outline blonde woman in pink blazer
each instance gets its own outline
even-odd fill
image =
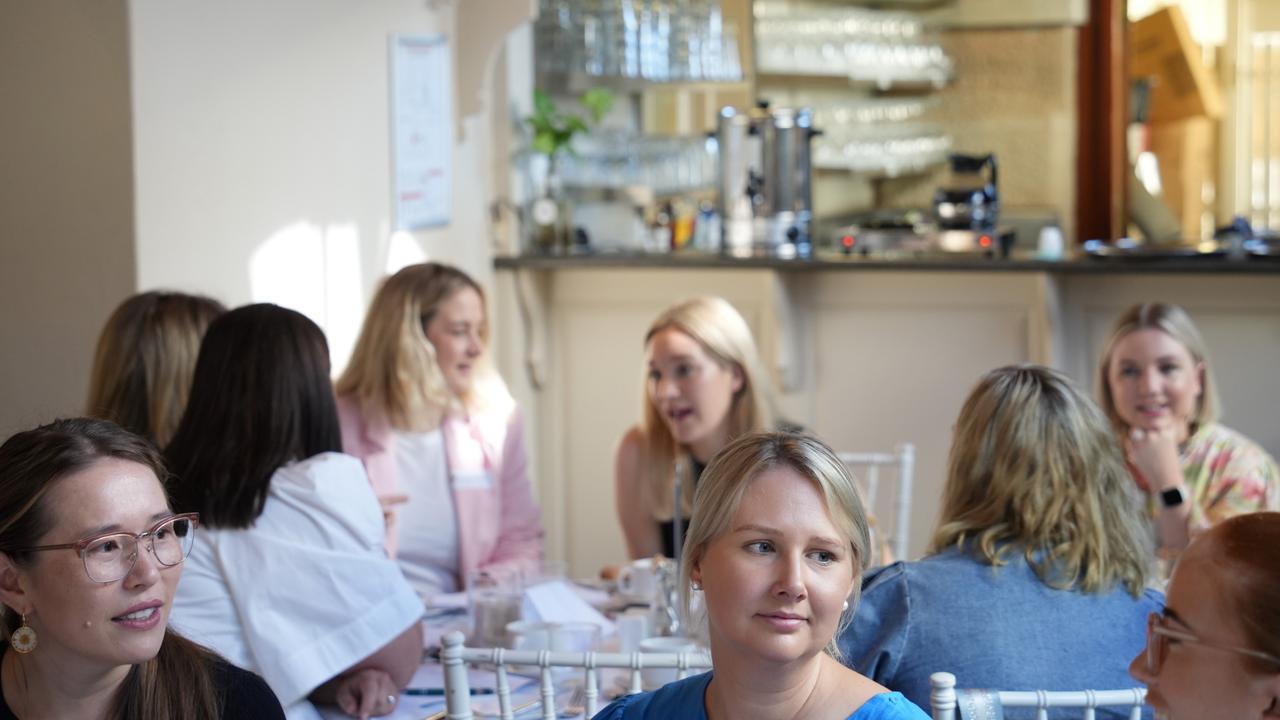
[[[408,266],[386,279],[373,297],[351,360],[336,386],[344,451],[361,458],[387,516],[387,546],[414,587],[424,596],[463,589],[469,573],[476,570],[527,572],[541,564],[543,529],[527,476],[527,458],[520,412],[487,356],[488,328],[484,292],[472,278],[456,268],[432,262]]]

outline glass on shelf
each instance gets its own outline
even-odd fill
[[[731,82],[743,79],[732,26],[723,20],[718,0],[539,0],[539,16],[535,24],[535,57],[539,74],[552,77],[634,80],[657,83],[674,82]]]
[[[871,82],[886,88],[899,83],[927,83],[940,87],[948,81],[953,71],[953,62],[921,20],[910,15],[857,8],[820,8],[807,5],[802,13],[789,4],[759,3],[755,8],[758,66],[761,73],[831,76],[843,76],[858,82]]]

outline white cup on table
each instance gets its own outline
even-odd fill
[[[618,592],[627,599],[648,604],[652,603],[657,591],[658,580],[657,573],[657,568],[652,558],[645,558],[632,561],[630,564],[622,567],[617,579]]]
[[[674,654],[699,652],[699,647],[694,640],[682,637],[664,636],[647,638],[638,643],[640,651],[646,653],[669,653]],[[678,679],[679,668],[656,668],[644,667],[641,672],[642,683],[645,690],[653,690]]]
[[[640,643],[650,636],[652,622],[649,610],[641,608],[631,608],[616,617],[615,621],[619,640],[619,651],[626,653],[634,652],[640,649]]]

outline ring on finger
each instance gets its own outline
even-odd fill
[[[395,705],[397,702],[397,696],[392,694],[388,694],[385,699],[386,699],[387,704],[391,705]]]

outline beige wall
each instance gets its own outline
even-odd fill
[[[327,330],[337,365],[343,363],[359,326],[364,301],[387,268],[425,257],[456,263],[487,282],[491,272],[485,204],[492,168],[489,118],[483,112],[462,120],[462,139],[440,138],[454,144],[452,221],[449,226],[393,237],[387,38],[392,34],[449,34],[454,51],[468,39],[457,35],[454,4],[403,0],[352,3],[348,0],[231,0],[215,3],[186,0],[132,0],[131,13],[137,191],[138,280],[141,287],[165,286],[208,293],[231,305],[254,301],[275,301],[306,313]]]
[[[124,0],[0,0],[0,173],[0,360],[0,438],[57,416],[79,413],[87,388],[87,376],[97,331],[114,305],[134,288],[133,221],[127,12]]]

